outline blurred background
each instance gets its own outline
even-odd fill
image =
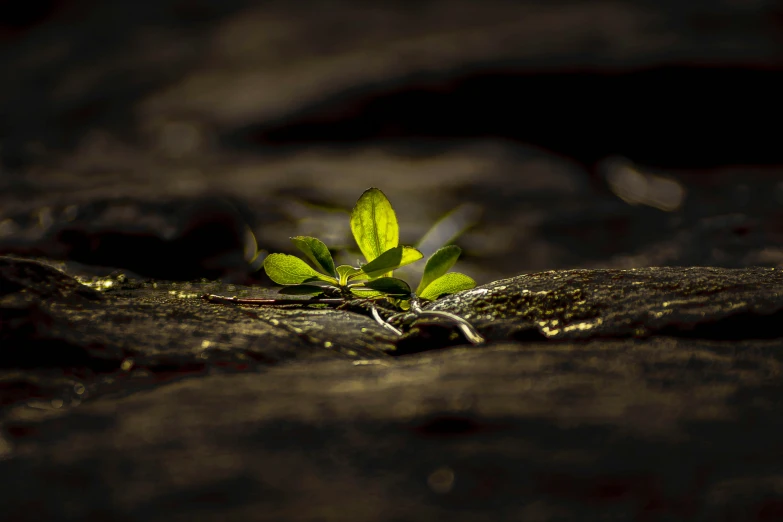
[[[397,210],[404,244],[420,245],[426,255],[452,239],[465,250],[457,269],[483,282],[527,272],[563,268],[704,265],[733,267],[783,265],[783,4],[769,0],[596,0],[592,1],[336,0],[106,2],[97,0],[1,0],[0,19],[0,252],[67,261],[74,269],[98,274],[117,269],[143,277],[176,280],[218,278],[237,283],[270,284],[250,261],[258,251],[295,253],[289,235],[315,235],[332,247],[339,262],[354,262],[357,257],[346,214],[366,187],[380,187]]]

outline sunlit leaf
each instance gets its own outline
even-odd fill
[[[367,298],[382,297],[386,295],[385,293],[377,290],[364,289],[360,287],[351,287],[350,289],[351,293],[358,297],[363,298]]]
[[[372,279],[383,276],[387,276],[391,271],[414,262],[422,258],[422,254],[417,250],[411,247],[403,246],[397,246],[386,251],[374,260],[362,267],[362,272]]]
[[[462,252],[460,248],[454,245],[450,245],[439,249],[427,260],[420,284],[417,288],[416,293],[420,295],[426,288],[432,282],[448,272],[454,265]]]
[[[258,246],[255,236],[251,228],[247,224],[244,227],[244,258],[247,262],[252,264],[254,260],[258,257],[259,253]]]
[[[370,277],[377,277],[393,269],[398,266],[402,259],[403,250],[403,246],[395,246],[387,250],[368,263],[364,265],[361,269],[364,274]]]
[[[393,304],[399,308],[404,311],[406,311],[410,310],[410,300],[408,299],[394,299]]]
[[[273,282],[285,285],[298,284],[320,280],[325,281],[337,285],[337,280],[333,278],[319,273],[302,260],[294,256],[285,254],[270,254],[264,261],[264,270]]]
[[[350,220],[351,229],[356,242],[367,261],[371,262],[390,249],[397,246],[399,242],[399,229],[396,215],[389,201],[381,190],[374,188],[370,188],[363,193],[352,210]]]
[[[400,279],[391,277],[383,277],[371,281],[365,282],[363,286],[370,289],[380,291],[388,295],[403,296],[408,296],[411,294],[411,290],[408,284],[404,281]]]
[[[341,265],[336,267],[336,271],[338,276],[340,286],[344,286],[348,283],[349,277],[355,274],[359,275],[363,274],[361,269],[348,265]]]
[[[337,276],[333,259],[327,247],[323,242],[316,238],[307,236],[297,236],[291,238],[295,245],[325,274],[335,277]]]
[[[280,289],[278,293],[286,295],[316,295],[325,293],[324,291],[324,287],[313,285],[302,284],[296,285],[286,286]]]
[[[408,265],[422,259],[423,255],[419,250],[413,247],[407,246],[403,246],[402,258],[399,265],[400,267]]]
[[[470,289],[475,287],[476,283],[473,279],[466,275],[455,272],[451,272],[443,275],[430,283],[419,296],[421,299],[434,300],[445,294],[451,294]]]

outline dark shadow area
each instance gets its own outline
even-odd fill
[[[30,2],[3,1],[0,5],[0,64],[13,64],[14,77],[7,80],[0,121],[0,159],[4,167],[10,170],[22,169],[41,162],[51,163],[53,153],[67,154],[77,147],[87,133],[96,129],[108,130],[128,143],[139,143],[137,109],[139,102],[163,87],[177,81],[197,64],[208,50],[203,34],[225,17],[236,13],[248,5],[242,0],[214,2],[103,2],[92,0],[35,0]],[[161,36],[159,46],[150,45],[147,56],[140,56],[135,48],[150,35],[154,38]],[[37,61],[43,61],[43,66],[27,66]],[[156,58],[155,53],[164,55],[163,60]]]
[[[476,419],[470,416],[450,415],[437,415],[423,421],[412,428],[412,431],[418,436],[426,438],[449,439],[463,437],[471,437],[482,433],[511,430],[511,425],[503,424],[488,423],[481,419]]]
[[[95,372],[108,373],[119,369],[121,360],[112,357],[101,358],[95,355],[105,351],[105,346],[91,345],[85,346],[62,339],[44,337],[39,339],[31,329],[38,325],[30,324],[30,328],[17,327],[10,331],[5,327],[0,327],[0,341],[3,345],[0,351],[2,363],[0,368],[7,369],[68,368],[87,368]],[[6,320],[6,311],[0,311],[3,315],[2,321]]]
[[[684,324],[673,326],[669,326],[654,333],[658,335],[670,336],[691,339],[697,339],[733,342],[745,340],[762,339],[783,339],[783,310],[772,314],[743,313],[728,316],[712,322],[704,322],[693,324]]]
[[[396,151],[416,155],[434,155],[463,146],[466,141],[478,138],[507,139],[537,146],[575,160],[591,168],[608,156],[621,155],[649,166],[673,168],[711,168],[727,165],[758,164],[783,165],[783,152],[771,127],[783,116],[778,97],[783,88],[783,70],[682,65],[657,67],[618,73],[591,71],[526,72],[509,69],[421,81],[413,80],[393,88],[365,88],[319,102],[277,122],[254,125],[225,137],[224,144],[296,154],[300,146],[313,145],[347,147],[372,143],[388,145]]]
[[[481,420],[506,427],[502,430],[472,431],[447,440],[411,429],[405,423],[365,420],[348,424],[327,422],[316,425],[284,420],[254,424],[242,433],[222,428],[212,433],[200,447],[211,449],[224,440],[231,445],[213,457],[221,460],[244,450],[244,462],[232,464],[232,473],[225,478],[209,476],[214,464],[205,459],[190,463],[192,474],[173,488],[169,477],[130,513],[128,520],[165,520],[163,514],[172,509],[183,515],[204,516],[252,506],[291,518],[318,510],[318,504],[304,504],[292,491],[311,491],[313,482],[295,482],[304,476],[318,484],[328,476],[332,494],[341,498],[355,490],[352,480],[358,477],[375,495],[369,509],[385,509],[384,520],[395,520],[393,513],[413,517],[423,509],[453,520],[469,520],[486,515],[516,517],[529,512],[531,503],[583,520],[600,520],[608,513],[625,520],[666,520],[670,518],[720,519],[720,514],[732,513],[739,520],[769,520],[781,498],[768,483],[748,481],[748,474],[776,473],[781,456],[757,461],[764,452],[774,452],[781,428],[779,421],[758,419],[752,439],[739,425],[718,420],[685,422],[681,428],[688,438],[682,443],[637,432],[622,434],[619,427],[582,421],[566,427],[549,418],[488,417]],[[8,507],[19,521],[62,514],[67,502],[71,514],[61,520],[84,520],[85,514],[100,507],[107,520],[123,520],[100,469],[111,468],[111,487],[132,488],[161,469],[157,461],[111,450],[102,444],[69,463],[49,464],[30,457],[0,464],[1,472],[27,477],[31,484],[69,482],[44,498],[41,489],[25,487],[18,480],[9,484]],[[148,443],[156,455],[170,455],[169,465],[180,463],[180,452],[195,443],[190,437],[178,444]],[[39,423],[27,437],[48,441],[68,424],[56,420]],[[81,433],[107,431],[93,420],[78,428]],[[296,455],[285,468],[263,464]],[[395,451],[379,451],[372,440],[394,445]],[[363,507],[360,503],[347,513]]]

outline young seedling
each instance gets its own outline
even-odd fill
[[[478,344],[484,340],[466,320],[447,312],[421,310],[419,299],[432,301],[443,295],[473,288],[476,282],[462,273],[447,273],[462,252],[457,246],[447,246],[434,253],[427,261],[421,281],[415,293],[406,282],[393,276],[394,270],[420,260],[423,256],[417,249],[399,244],[399,228],[395,212],[383,192],[372,187],[363,193],[351,212],[350,225],[353,236],[366,261],[358,266],[342,265],[336,266],[329,250],[323,242],[314,237],[298,236],[291,239],[313,265],[308,265],[304,260],[288,254],[271,254],[264,261],[264,269],[272,281],[283,286],[279,293],[286,295],[312,295],[311,299],[265,299],[226,297],[209,294],[202,296],[206,301],[223,304],[266,305],[319,305],[341,306],[354,301],[369,302],[376,300],[385,300],[403,310],[408,310],[416,317],[436,317],[454,322],[471,342]],[[371,314],[380,325],[398,335],[402,335],[401,331],[382,319],[375,305],[371,303]]]
[[[415,320],[429,317],[443,319],[453,322],[471,343],[478,344],[485,342],[483,338],[468,321],[450,312],[423,310],[421,306],[421,300],[428,301],[433,301],[444,295],[474,288],[476,284],[474,280],[468,276],[457,272],[448,272],[456,262],[461,253],[461,249],[454,245],[449,245],[438,250],[427,260],[423,274],[415,293],[399,298],[395,304],[401,309],[413,314]],[[402,312],[391,317],[388,321],[392,321],[405,317],[408,312]],[[377,316],[376,321],[381,322]]]
[[[330,252],[324,243],[314,237],[298,236],[291,239],[312,263],[312,267],[297,257],[284,254],[270,254],[263,263],[266,273],[275,283],[283,285],[282,294],[317,295],[324,294],[338,296],[349,299],[355,296],[365,298],[403,294],[410,291],[405,282],[392,277],[393,270],[419,260],[423,256],[419,251],[411,247],[399,245],[399,230],[396,215],[390,203],[379,189],[369,189],[360,197],[351,213],[350,224],[354,238],[367,262],[357,267],[346,265],[336,266]]]

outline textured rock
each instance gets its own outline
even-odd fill
[[[5,482],[2,509],[13,520],[251,520],[602,520],[706,520],[773,520],[783,501],[777,488],[783,477],[779,442],[783,429],[778,413],[782,399],[780,342],[731,343],[656,338],[652,339],[559,344],[497,345],[480,350],[458,349],[364,364],[343,360],[305,361],[256,374],[213,375],[183,381],[125,396],[104,397],[78,406],[44,410],[20,406],[4,418],[5,460],[0,462],[0,476],[15,478]]]
[[[86,280],[95,290],[60,271],[42,263],[0,256],[0,369],[4,369],[3,386],[17,390],[17,394],[27,389],[36,396],[42,377],[39,370],[48,368],[48,375],[60,373],[54,382],[45,380],[44,388],[61,389],[47,398],[67,400],[83,398],[73,394],[73,387],[80,383],[91,394],[100,390],[141,386],[177,375],[204,374],[213,371],[240,371],[307,357],[345,357],[354,359],[384,357],[383,349],[392,349],[390,335],[368,316],[340,310],[298,309],[265,310],[214,305],[201,301],[200,296],[207,291],[260,297],[269,296],[269,291],[215,284],[148,282],[127,279],[123,275]],[[33,374],[17,373],[18,368],[33,369]],[[65,370],[72,378],[63,380],[61,375]],[[6,397],[2,402],[14,402]]]
[[[774,119],[781,87],[779,8],[774,2],[534,2],[429,0],[404,6],[397,2],[264,2],[68,2],[0,4],[0,57],[8,80],[0,85],[0,254],[42,258],[40,263],[0,258],[0,519],[13,521],[282,520],[330,521],[782,520],[780,272],[747,266],[783,266],[781,146],[757,114]],[[459,269],[487,286],[429,305],[468,316],[490,342],[469,348],[453,327],[403,319],[404,338],[393,339],[356,304],[341,310],[217,306],[200,301],[200,292],[268,297],[267,281],[247,264],[256,240],[262,251],[294,253],[289,236],[316,235],[331,247],[339,264],[356,262],[346,212],[367,186],[381,186],[396,206],[404,244],[415,244],[438,221],[441,242],[467,226]],[[742,270],[661,268],[627,271],[549,269],[646,267],[715,266]]]
[[[449,311],[471,321],[484,336],[491,340],[545,340],[570,341],[597,338],[641,338],[657,335],[723,340],[759,339],[783,337],[783,270],[770,268],[731,269],[695,267],[691,268],[646,268],[626,270],[570,270],[535,273],[494,282],[457,295],[447,297],[432,304],[427,309]],[[418,332],[414,330],[403,343],[410,349],[415,349]]]
[[[347,310],[224,306],[202,302],[200,292],[268,296],[271,290],[210,283],[170,283],[135,280],[120,276],[76,279],[43,263],[0,257],[0,476],[3,480],[0,509],[10,520],[436,520],[673,520],[774,520],[783,509],[781,461],[783,330],[779,327],[781,276],[778,269],[668,268],[554,271],[501,280],[427,305],[469,317],[489,341],[486,345],[443,348],[462,342],[459,334],[443,325],[404,324],[407,334],[396,342],[357,306]]]

